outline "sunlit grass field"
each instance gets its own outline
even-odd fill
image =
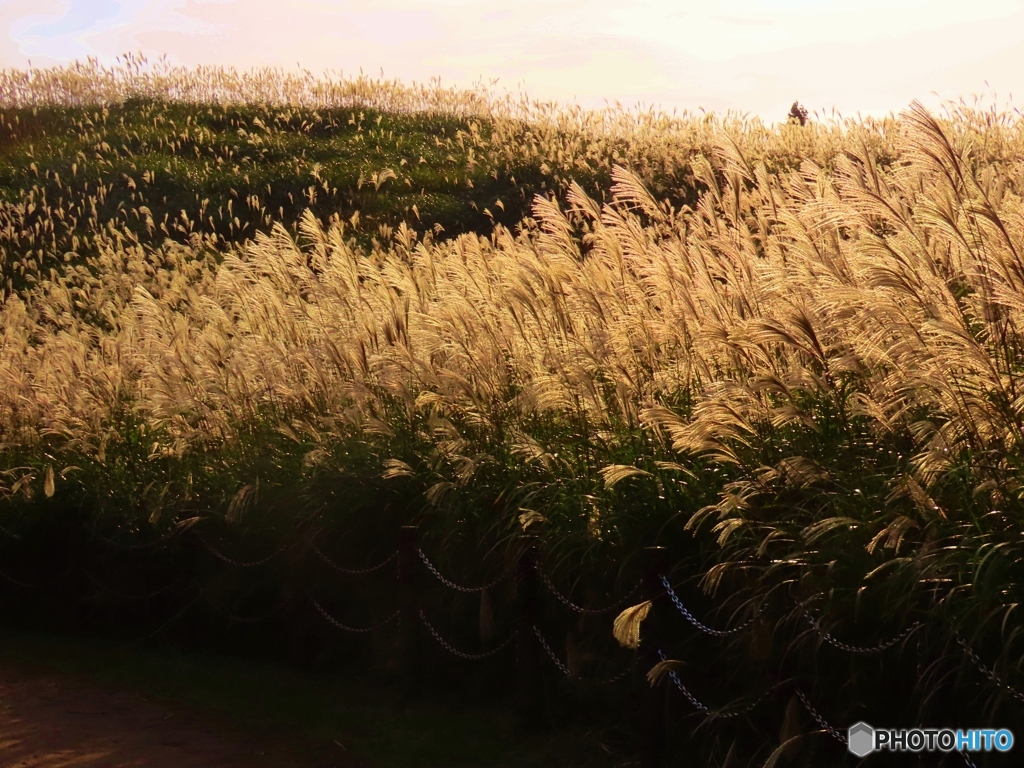
[[[753,630],[716,643],[681,630],[670,654],[690,660],[703,694],[720,706],[794,676],[833,721],[976,725],[1019,722],[1019,703],[980,672],[957,640],[970,645],[1004,683],[1019,687],[1024,433],[1024,126],[1019,113],[952,105],[940,116],[916,104],[888,119],[767,126],[739,116],[594,113],[468,92],[368,80],[322,81],[270,72],[187,71],[130,60],[124,67],[0,72],[0,266],[4,283],[0,364],[1,525],[11,542],[72,515],[114,535],[155,537],[195,518],[273,538],[305,525],[365,560],[368,547],[387,555],[398,524],[420,522],[441,561],[468,578],[493,572],[483,553],[505,552],[525,529],[540,535],[549,571],[563,583],[624,593],[645,544],[668,545],[676,587],[722,627],[758,615]],[[705,725],[688,748],[714,765],[762,764],[779,744],[781,707],[749,718]],[[869,647],[923,624],[884,656],[842,654],[805,620],[805,608],[836,638]]]

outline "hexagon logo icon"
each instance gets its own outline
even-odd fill
[[[874,729],[869,725],[863,722],[859,722],[848,728],[848,751],[858,757],[864,757],[874,751]]]

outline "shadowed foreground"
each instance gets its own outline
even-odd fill
[[[339,754],[337,758],[315,757],[303,745],[257,738],[240,731],[231,731],[150,701],[137,694],[113,690],[50,673],[31,671],[0,665],[0,765],[16,768],[183,768],[314,768],[351,768],[360,764]]]

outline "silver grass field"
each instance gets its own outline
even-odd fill
[[[308,211],[294,227],[261,212],[253,236],[218,248],[200,234],[144,245],[96,220],[97,252],[87,256],[18,251],[8,244],[0,255],[4,274],[31,278],[6,289],[0,311],[0,525],[14,532],[46,505],[66,498],[126,531],[163,530],[202,514],[240,526],[270,503],[275,521],[293,515],[267,489],[298,495],[310,520],[330,505],[330,484],[358,481],[408,498],[466,573],[483,554],[527,528],[540,533],[554,572],[572,583],[629,586],[597,572],[651,543],[696,548],[672,569],[721,626],[765,612],[771,627],[722,647],[735,661],[720,687],[735,692],[756,665],[827,653],[799,613],[809,607],[831,633],[874,644],[930,618],[885,668],[915,691],[902,710],[845,662],[828,665],[805,685],[841,724],[875,703],[887,714],[927,720],[971,711],[987,722],[1020,716],[1005,688],[987,684],[954,640],[971,643],[1005,684],[1020,686],[1024,471],[1024,125],[1019,113],[953,106],[941,117],[916,103],[889,119],[769,126],[739,117],[584,112],[470,92],[358,79],[323,81],[279,73],[129,66],[107,71],[93,62],[63,69],[0,72],[0,118],[54,105],[93,110],[131,97],[208,104],[284,104],[311,111],[366,106],[383,112],[453,114],[476,122],[455,141],[496,178],[523,163],[537,163],[550,185],[514,230],[497,223],[489,234],[418,231],[414,221],[378,230],[370,247],[356,243],[357,218],[322,221]],[[651,179],[682,168],[692,180],[696,205],[672,206]],[[584,167],[610,174],[607,200],[594,200],[573,178]],[[770,712],[759,722],[772,742],[749,745],[750,759],[779,758]],[[399,163],[367,182],[381,190],[402,187],[409,169]],[[713,766],[732,756],[733,731],[723,730],[706,755]],[[3,201],[0,226],[27,221],[22,201]],[[643,634],[643,611],[633,608],[617,635]],[[49,200],[33,227],[63,216],[59,202]],[[336,530],[354,523],[341,512],[327,513]],[[611,625],[588,629],[610,639]]]

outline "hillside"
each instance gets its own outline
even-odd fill
[[[614,712],[630,699],[613,687],[594,697],[573,688],[579,668],[604,675],[638,641],[629,696],[650,696],[643,674],[662,652],[683,663],[667,705],[677,716],[676,758],[764,765],[787,738],[801,736],[802,759],[854,764],[819,722],[1019,724],[1021,563],[1024,348],[1024,132],[1020,116],[955,107],[939,118],[916,103],[889,120],[767,127],[738,118],[593,113],[359,80],[335,83],[231,77],[223,72],[94,73],[90,80],[70,71],[0,75],[5,276],[0,411],[7,559],[20,582],[67,581],[49,603],[13,597],[12,614],[78,628],[172,622],[178,641],[215,636],[216,619],[187,613],[203,596],[244,616],[290,606],[245,643],[271,645],[284,636],[314,666],[370,656],[402,667],[375,643],[334,646],[318,613],[294,604],[313,593],[375,627],[396,595],[388,580],[349,590],[322,568],[333,559],[359,570],[397,556],[420,566],[415,548],[394,551],[403,526],[420,525],[424,560],[467,584],[502,586],[422,599],[423,615],[409,609],[408,581],[397,580],[404,620],[443,615],[455,638],[481,647],[515,630],[530,553],[536,549],[543,575],[588,606],[631,600],[642,575],[644,592],[613,633],[564,595],[535,617],[559,641],[542,648],[572,680],[544,689],[554,711]],[[137,613],[87,607],[96,591],[73,576],[82,563],[155,589],[181,573],[186,583]],[[154,547],[146,563],[102,549],[96,533],[122,547]],[[439,662],[424,668],[436,685],[460,676]],[[511,667],[494,666],[492,679],[511,686]],[[661,566],[645,546],[666,546]],[[268,106],[284,93],[294,106]]]

